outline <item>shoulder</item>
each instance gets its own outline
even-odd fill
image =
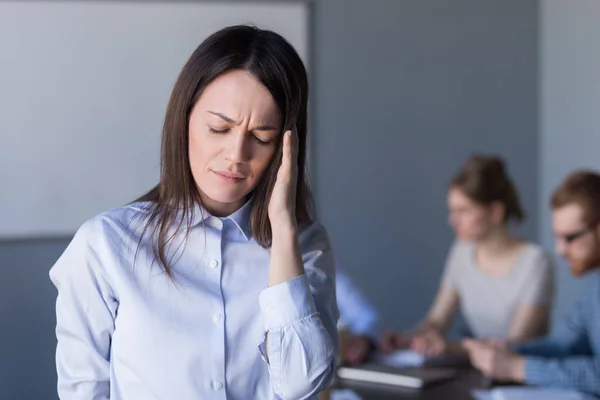
[[[583,288],[584,296],[589,295],[591,292],[595,296],[600,295],[600,269],[595,269],[590,271],[582,277],[583,281]]]
[[[72,252],[91,252],[101,254],[103,250],[110,248],[114,248],[121,245],[127,241],[126,239],[134,236],[138,238],[148,220],[151,213],[151,203],[133,203],[128,205],[112,209],[97,215],[84,222],[77,231],[67,249]]]
[[[73,238],[63,253],[52,267],[50,274],[52,281],[57,285],[61,282],[84,282],[92,277],[96,279],[106,279],[106,267],[114,264],[115,255],[120,254],[121,247],[125,242],[124,238],[134,220],[144,213],[144,207],[140,204],[133,204],[113,209],[95,216],[84,222],[76,232]]]
[[[309,276],[313,273],[317,272],[319,274],[324,273],[331,276],[335,276],[335,264],[332,249],[326,229],[322,224],[316,221],[312,221],[299,225],[299,243],[303,261],[306,271]]]
[[[317,250],[326,251],[330,249],[330,243],[327,231],[323,225],[317,221],[311,221],[300,224],[298,228],[299,232],[298,238],[302,254],[306,251]]]
[[[463,261],[468,259],[472,254],[474,250],[474,243],[469,241],[465,241],[455,240],[451,246],[448,255],[448,261]]]
[[[553,271],[553,265],[552,258],[549,253],[544,250],[543,247],[537,244],[526,241],[524,251],[523,263],[538,271],[549,272]]]
[[[154,203],[148,202],[136,202],[124,206],[112,209],[98,215],[91,219],[101,226],[105,232],[117,231],[134,230],[141,226],[143,226],[148,222],[153,210]]]

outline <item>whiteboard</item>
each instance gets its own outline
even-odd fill
[[[86,220],[103,211],[126,204],[147,191],[159,181],[160,136],[168,97],[178,74],[189,56],[206,36],[228,25],[247,23],[279,32],[291,42],[307,65],[308,47],[308,5],[304,2],[165,2],[147,1],[0,1],[0,237],[9,238],[70,235]]]

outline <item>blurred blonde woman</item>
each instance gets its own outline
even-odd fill
[[[464,316],[472,336],[479,338],[496,338],[518,342],[541,336],[547,333],[549,322],[549,312],[553,297],[553,267],[550,259],[538,245],[520,239],[509,230],[511,222],[520,223],[526,218],[513,182],[507,173],[502,158],[477,155],[469,158],[451,182],[447,194],[449,213],[449,222],[456,234],[456,240],[450,250],[438,293],[426,317],[411,333],[385,333],[380,344],[383,353],[407,347],[431,357],[446,353],[459,353],[465,351],[459,343],[448,343],[445,336],[459,310]]]

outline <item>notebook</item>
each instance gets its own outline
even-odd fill
[[[450,379],[456,376],[456,372],[452,369],[408,367],[398,368],[374,363],[371,363],[356,367],[342,366],[338,368],[338,376],[343,379],[382,384],[419,389],[431,384]]]

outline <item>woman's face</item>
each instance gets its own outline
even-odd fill
[[[257,186],[274,156],[279,145],[282,121],[279,109],[267,88],[246,71],[236,70],[221,75],[206,87],[192,110],[189,121],[189,155],[191,171],[205,207],[214,215],[221,216],[229,215],[241,207],[245,202],[249,193]]]
[[[451,188],[448,192],[447,199],[449,214],[449,222],[459,240],[474,241],[479,240],[487,236],[494,226],[498,224],[497,218],[489,207],[483,206],[474,202],[460,190],[456,188]]]

